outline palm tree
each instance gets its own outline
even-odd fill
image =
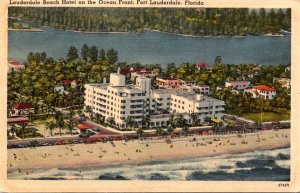
[[[125,121],[127,126],[129,126],[131,129],[133,127],[135,123],[134,119],[130,116],[128,116]]]
[[[143,128],[138,128],[136,131],[138,136],[139,136],[140,139],[141,137],[144,132]]]
[[[185,132],[183,133],[188,133],[189,129],[188,125],[186,124],[185,123],[182,127],[182,130]]]
[[[213,123],[214,133],[215,135],[217,131],[217,130],[221,129],[220,128],[223,124],[223,122],[221,121],[217,123]]]
[[[226,121],[226,126],[227,130],[231,130],[233,128],[234,122],[229,120],[230,121]]]
[[[181,114],[180,116],[175,118],[174,120],[177,127],[183,127],[187,125],[187,120],[183,118],[183,117]]]
[[[65,122],[63,117],[60,117],[58,121],[57,127],[58,125],[59,129],[59,133],[61,136],[61,132],[66,126]]]
[[[107,117],[107,121],[111,127],[112,126],[115,124],[115,120],[114,117],[109,117],[108,119]]]
[[[198,119],[198,113],[194,113],[190,114],[190,116],[192,120],[193,125],[195,125]]]
[[[85,108],[85,112],[89,113],[89,116],[92,121],[93,117],[93,110],[91,106],[87,105]]]
[[[75,114],[75,113],[73,109],[71,107],[68,112],[68,115],[71,119]]]
[[[54,115],[55,120],[55,124],[58,125],[59,120],[63,117],[63,114],[59,111],[55,111],[55,117]]]
[[[173,133],[176,127],[176,123],[174,119],[174,115],[172,113],[170,117],[170,118],[168,122],[169,122],[167,129],[167,130],[169,133]]]
[[[242,123],[243,133],[245,133],[246,128],[247,130],[248,123],[246,122],[244,122]]]
[[[262,122],[260,121],[255,121],[255,123],[254,123],[256,128],[259,129],[263,128],[262,127]]]
[[[161,135],[161,134],[163,130],[161,127],[156,127],[158,128],[155,128],[157,134],[160,135]]]
[[[26,138],[25,137],[24,135],[26,131],[28,128],[28,124],[24,123],[22,123],[21,126],[20,130],[22,134],[22,139]]]
[[[98,113],[95,114],[95,119],[97,123],[99,123],[103,122],[104,116]]]
[[[49,121],[51,122],[48,122],[45,124],[46,128],[45,129],[50,131],[50,135],[53,136],[53,131],[56,126],[55,122],[53,121]]]
[[[205,117],[204,120],[204,122],[209,123],[211,122],[211,117]]]
[[[149,116],[147,115],[145,116],[143,116],[142,119],[142,125],[148,128],[150,127],[150,124],[151,120]]]
[[[68,129],[71,135],[73,134],[72,131],[73,131],[75,126],[77,126],[77,123],[71,120],[66,124],[67,129]]]
[[[16,125],[12,125],[11,129],[10,127],[10,132],[11,132],[14,137],[16,132],[17,132],[17,128]]]

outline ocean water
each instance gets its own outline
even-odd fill
[[[76,46],[79,50],[85,43],[90,46],[94,45],[100,48],[108,49],[113,48],[118,51],[119,62],[125,62],[132,63],[139,62],[143,64],[160,64],[163,66],[172,62],[178,64],[186,62],[192,63],[205,62],[213,64],[216,56],[222,56],[223,63],[234,64],[248,64],[255,63],[265,65],[291,64],[291,35],[287,34],[283,37],[251,36],[227,38],[229,37],[189,37],[151,31],[141,34],[88,34],[57,30],[50,27],[46,27],[30,24],[37,28],[44,30],[44,32],[35,32],[13,31],[8,31],[8,57],[21,62],[25,61],[29,52],[38,52],[45,51],[49,57],[53,57],[55,59],[66,58],[69,46]]]
[[[176,161],[154,162],[147,163],[136,165],[127,165],[108,167],[99,167],[95,166],[91,167],[63,168],[42,169],[34,170],[33,173],[27,174],[20,174],[16,171],[8,174],[8,179],[37,180],[178,180],[182,181],[189,180],[199,180],[203,181],[212,180],[226,181],[230,180],[239,181],[290,181],[290,148],[284,148],[286,149],[265,150],[239,154],[230,154],[212,157],[199,158]]]

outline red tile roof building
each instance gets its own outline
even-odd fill
[[[34,113],[34,108],[32,104],[28,103],[17,103],[19,104],[15,104],[13,107],[11,115],[25,115],[30,113]]]
[[[10,60],[8,60],[8,64],[9,70],[13,70],[12,69],[14,70],[25,69],[25,65],[16,61]]]
[[[197,64],[196,65],[199,71],[201,69],[204,70],[210,70],[211,68],[212,67],[208,64],[204,62],[201,62]]]
[[[249,93],[251,94],[253,98],[258,98],[269,99],[273,99],[276,95],[276,90],[268,86],[264,85],[257,85],[259,86],[254,86],[251,88],[244,89],[244,93]]]

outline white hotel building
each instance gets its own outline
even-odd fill
[[[137,78],[136,85],[125,85],[125,76],[117,73],[112,73],[110,76],[110,83],[98,84],[85,84],[85,106],[91,106],[94,113],[98,113],[104,116],[106,121],[109,117],[113,117],[117,126],[121,128],[126,128],[126,120],[128,116],[132,117],[139,127],[142,125],[143,116],[150,115],[151,126],[167,126],[167,122],[170,118],[171,113],[176,116],[183,115],[190,123],[191,121],[189,114],[194,113],[198,113],[198,117],[202,123],[205,117],[221,119],[224,114],[224,110],[225,102],[220,100],[209,97],[203,95],[176,89],[159,89],[151,90],[151,78],[141,77]]]

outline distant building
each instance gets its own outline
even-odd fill
[[[9,71],[14,70],[25,69],[25,65],[16,61],[10,60],[8,60],[8,69]]]
[[[81,82],[82,81],[76,80],[63,80],[64,85],[69,85],[73,88],[76,88]]]
[[[54,91],[58,93],[59,94],[64,94],[65,91],[63,86],[61,85],[55,85],[54,87]]]
[[[131,80],[134,81],[137,79],[135,78],[141,77],[145,77],[152,78],[157,76],[157,73],[151,72],[153,71],[148,71],[145,69],[141,69],[139,70],[133,71],[129,74],[131,74]]]
[[[290,89],[291,85],[291,79],[287,78],[273,78],[273,83],[277,82],[281,84],[281,86],[286,88],[289,89]]]
[[[251,82],[245,81],[226,81],[225,83],[225,87],[234,89],[238,90],[242,90],[249,87],[250,83]]]
[[[181,90],[185,90],[189,92],[195,91],[193,92],[197,93],[206,95],[210,93],[210,87],[206,85],[197,85],[193,86],[181,86],[180,88]]]
[[[285,69],[285,72],[287,72],[291,71],[291,66],[287,66]]]
[[[261,85],[257,86],[252,86],[254,87],[244,89],[244,93],[249,93],[251,94],[253,98],[272,99],[276,96],[276,90],[268,86],[264,85]]]
[[[28,103],[18,103],[13,106],[12,115],[26,115],[30,113],[34,113],[34,108],[32,104]]]
[[[18,124],[19,125],[23,124],[27,124],[29,123],[29,119],[27,117],[21,116],[10,116],[12,117],[8,117],[7,120],[7,125],[10,126]]]
[[[180,80],[176,78],[156,78],[156,83],[159,87],[160,88],[179,88],[181,84],[180,85]]]
[[[211,70],[211,66],[208,64],[204,62],[201,62],[196,65],[199,71],[200,70]]]

